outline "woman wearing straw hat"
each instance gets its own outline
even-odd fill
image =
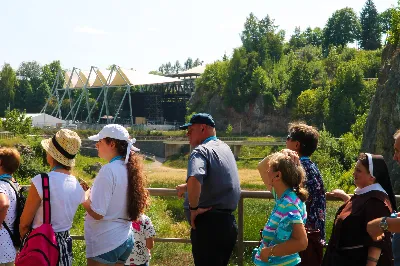
[[[60,255],[59,266],[68,266],[72,265],[72,240],[70,236],[69,231],[72,226],[74,216],[78,207],[85,199],[85,193],[78,181],[70,172],[75,163],[75,157],[79,150],[81,145],[81,141],[78,135],[73,131],[66,129],[62,129],[51,138],[43,140],[41,144],[47,155],[46,159],[51,168],[48,174],[49,178],[51,214],[51,223],[57,239],[60,249]],[[43,204],[42,199],[43,195],[42,182],[42,178],[40,174],[33,178],[29,191],[26,203],[21,217],[20,226],[20,231],[21,237],[25,236],[30,229],[32,223],[32,228],[36,228],[43,224]]]
[[[85,219],[85,234],[87,265],[91,266],[110,265],[124,265],[132,250],[133,246],[133,233],[131,229],[132,221],[137,220],[148,204],[148,193],[145,188],[145,176],[143,170],[143,157],[134,152],[139,150],[133,146],[135,139],[130,139],[128,132],[122,125],[111,124],[106,126],[96,135],[89,137],[92,141],[97,141],[98,156],[110,162],[103,166],[96,177],[90,193],[90,197],[82,204],[87,212]]]

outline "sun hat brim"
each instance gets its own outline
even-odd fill
[[[71,167],[75,165],[75,159],[68,159],[57,150],[52,142],[52,138],[48,138],[50,139],[45,139],[41,141],[41,144],[44,150],[54,159],[63,165]]]

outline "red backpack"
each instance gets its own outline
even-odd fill
[[[42,179],[43,201],[43,224],[39,227],[32,230],[23,242],[23,246],[20,252],[16,257],[15,266],[54,266],[58,265],[60,253],[59,248],[54,231],[51,224],[51,217],[50,194],[49,179],[48,175],[44,173],[45,174],[41,174]]]

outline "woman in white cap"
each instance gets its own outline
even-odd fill
[[[67,129],[62,129],[55,134],[52,138],[42,140],[41,144],[46,152],[46,159],[51,168],[49,174],[48,172],[50,192],[51,223],[60,249],[60,255],[59,266],[72,266],[72,240],[70,236],[69,231],[72,226],[74,216],[78,207],[85,199],[85,193],[77,179],[71,174],[71,170],[75,163],[75,156],[79,151],[81,144],[81,140],[75,132]],[[34,229],[43,224],[43,199],[42,176],[39,174],[33,178],[29,191],[26,203],[20,221],[20,229],[21,239],[29,232],[31,224]]]
[[[97,141],[98,156],[110,162],[101,168],[90,191],[90,197],[82,204],[87,212],[85,219],[85,234],[87,265],[91,266],[108,265],[124,265],[132,250],[134,241],[131,227],[132,221],[137,220],[141,214],[148,205],[148,193],[145,187],[145,177],[143,169],[143,157],[134,152],[139,150],[133,146],[135,139],[130,139],[128,132],[122,125],[111,124],[106,126],[96,135],[89,137],[92,141]]]

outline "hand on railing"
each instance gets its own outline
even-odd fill
[[[346,201],[351,198],[350,197],[347,193],[340,189],[336,189],[331,192],[327,192],[326,195],[331,196],[342,199],[344,201]]]
[[[176,186],[177,194],[179,198],[183,198],[184,196],[184,194],[187,190],[187,185],[186,183],[184,184],[178,185]]]

